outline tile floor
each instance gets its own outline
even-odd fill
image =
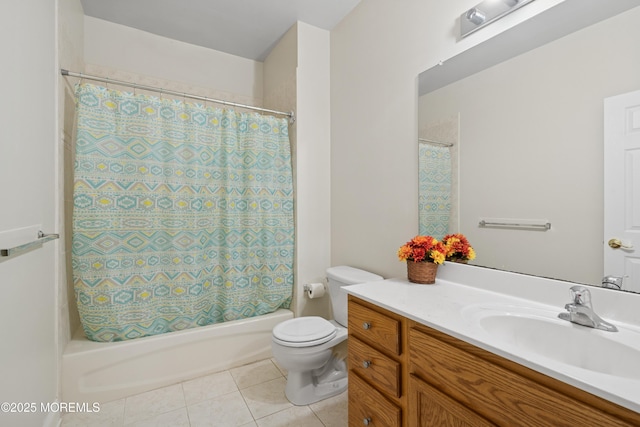
[[[63,416],[62,427],[125,426],[189,427],[206,426],[279,427],[283,426],[308,427],[347,427],[347,392],[307,406],[294,406],[285,397],[286,372],[279,368],[273,359],[266,360],[198,378],[100,405],[100,411],[96,413],[70,413]]]

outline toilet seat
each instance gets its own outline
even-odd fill
[[[306,316],[288,320],[280,323],[273,328],[273,340],[277,343],[287,347],[310,347],[326,343],[335,337],[337,333],[336,326],[325,319],[317,316]]]

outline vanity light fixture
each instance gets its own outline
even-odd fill
[[[460,31],[461,39],[465,37],[493,22],[529,3],[536,0],[484,0],[483,2],[468,10],[460,16]]]

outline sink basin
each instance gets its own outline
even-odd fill
[[[624,344],[625,339],[636,344],[640,341],[640,334],[630,331],[622,331],[617,333],[602,331],[574,324],[557,318],[558,311],[511,306],[475,306],[464,309],[463,316],[475,324],[477,330],[510,347],[518,349],[518,354],[523,355],[535,354],[570,366],[604,374],[630,379],[640,380],[640,349]]]

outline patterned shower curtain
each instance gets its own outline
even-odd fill
[[[421,235],[430,235],[438,239],[442,239],[448,233],[451,209],[451,189],[452,183],[451,156],[449,147],[428,145],[424,143],[419,143],[419,230]]]
[[[287,119],[240,113],[172,100],[111,90],[90,84],[79,84],[76,89],[77,127],[74,196],[72,262],[76,298],[83,328],[88,338],[95,341],[119,341],[265,314],[290,305],[292,296],[294,240],[292,172]]]

